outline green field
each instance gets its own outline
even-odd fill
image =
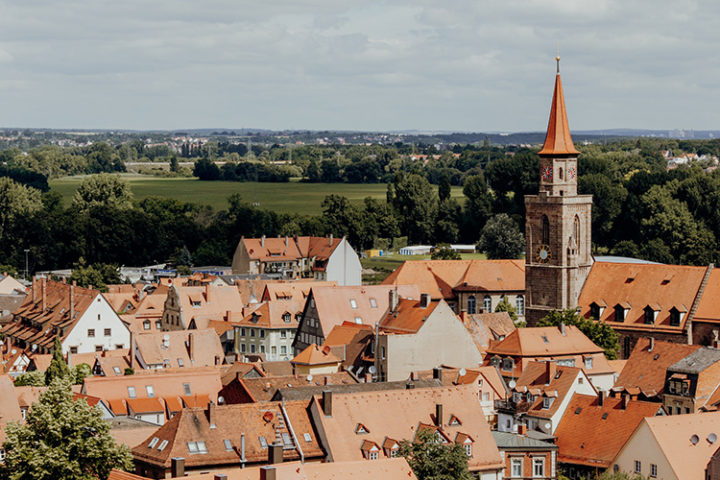
[[[386,184],[313,184],[296,182],[282,183],[269,183],[210,181],[202,181],[192,178],[166,178],[138,175],[123,175],[130,185],[136,199],[141,199],[153,195],[173,198],[192,203],[209,205],[217,209],[227,208],[227,198],[237,192],[248,202],[258,202],[260,207],[280,212],[307,214],[321,214],[321,204],[325,196],[335,193],[348,197],[352,203],[360,204],[364,198],[369,196],[378,199],[386,199]],[[60,193],[68,206],[73,194],[84,177],[77,176],[50,180],[51,189]],[[453,186],[452,197],[462,197],[462,188]]]

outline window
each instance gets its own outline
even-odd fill
[[[272,355],[276,355],[277,353],[277,347],[275,346],[271,346],[271,353]]]
[[[381,346],[380,351],[382,360],[386,359],[386,351],[384,346]]]
[[[104,336],[108,337],[111,336],[111,328],[105,328],[104,331]]]
[[[116,375],[120,375],[121,373],[121,371],[119,367],[115,366],[114,365],[113,370]]]
[[[589,356],[584,359],[584,365],[586,369],[592,369],[593,367],[593,358],[590,356]]]
[[[266,350],[265,345],[260,345],[260,353],[265,353]]]
[[[369,454],[369,459],[372,460],[377,460],[378,458],[378,452],[376,451],[370,451]]]
[[[508,357],[502,360],[502,370],[507,371],[512,371],[514,367],[514,362],[512,358]]]
[[[154,448],[157,443],[159,442],[159,438],[157,437],[153,437],[148,446],[150,448]]]
[[[522,295],[518,295],[516,298],[516,314],[519,315],[524,315],[524,305],[525,307],[524,298]]]
[[[533,477],[544,477],[545,475],[545,459],[543,458],[533,458]]]
[[[470,443],[464,445],[465,452],[468,457],[472,457],[472,444]]]
[[[266,449],[268,448],[268,444],[264,436],[258,436],[259,440],[261,447],[261,448]]]
[[[249,329],[250,337],[255,337],[255,329]]]
[[[264,338],[265,336],[265,331],[266,330],[263,329],[259,330],[259,334],[260,338]]]
[[[148,320],[147,320],[143,322],[143,329],[146,330],[150,330],[151,326],[151,322]]]
[[[158,450],[161,451],[167,446],[168,442],[167,440],[163,440],[158,447]]]
[[[250,353],[256,353],[256,346],[255,344],[251,344],[250,347]]]
[[[184,367],[184,364],[183,359],[178,357],[177,360],[178,366],[180,367]]]
[[[224,444],[226,451],[233,451],[232,443],[231,440],[227,439],[225,439],[224,442]]]
[[[148,385],[144,388],[146,388],[147,396],[150,398],[154,397],[154,389],[152,385]]]
[[[352,309],[357,309],[357,303],[355,299],[350,299],[350,305]]]
[[[309,433],[305,433],[304,432],[303,437],[306,442],[311,442],[312,440],[312,438],[310,434]]]
[[[287,353],[287,347],[283,345],[284,346],[281,346],[280,350],[282,355],[288,354]]]
[[[189,383],[183,383],[184,394],[187,395],[192,395],[191,386]]]
[[[161,321],[159,320],[155,322],[155,325],[157,330],[161,330]]]
[[[468,297],[467,304],[467,313],[470,314],[475,314],[476,312],[476,299],[474,295],[472,295]]]
[[[287,312],[283,314],[282,318],[285,323],[290,323],[291,319],[291,314]]]
[[[377,308],[377,303],[376,299],[371,297],[369,300],[371,308]]]
[[[285,330],[280,330],[280,337],[282,338],[286,338],[287,336],[287,331]]]
[[[73,354],[77,354],[78,350],[78,347],[76,346],[71,346],[70,349],[70,353]]]
[[[670,325],[673,326],[678,326],[680,325],[681,317],[681,313],[674,307],[673,307],[670,312]]]
[[[635,460],[634,463],[634,473],[640,474],[642,470],[641,465],[641,461],[637,460]]]
[[[198,441],[194,442],[187,442],[188,450],[190,454],[204,454],[208,453],[206,445],[204,441]]]
[[[615,315],[615,319],[613,319],[617,322],[624,322],[625,318],[625,311],[624,307],[620,305],[616,305],[614,308]]]
[[[486,312],[492,312],[492,300],[490,296],[486,295],[483,300],[483,311]]]
[[[578,252],[579,252],[580,242],[580,224],[579,217],[576,215],[574,219],[573,234],[574,232],[575,242],[575,246]]]
[[[543,408],[546,409],[550,408],[550,407],[553,403],[554,399],[551,397],[544,397],[543,400]]]
[[[481,395],[483,395],[483,401],[487,402],[488,400],[489,402],[489,392],[485,392]]]
[[[244,337],[245,335],[246,337],[246,330],[245,328],[241,328],[241,333],[240,335]]]
[[[542,220],[542,243],[546,245],[549,245],[550,241],[550,225],[548,217],[545,215],[543,215]]]
[[[653,324],[655,319],[655,314],[654,310],[650,307],[649,306],[644,308],[644,323],[647,324]]]
[[[241,349],[241,353],[245,353],[246,351],[246,343],[245,345],[244,343],[240,345]]]
[[[650,476],[653,477],[657,477],[657,465],[655,464],[651,464],[651,472]]]
[[[104,349],[102,345],[96,345],[95,347],[95,351],[98,352],[102,352]]]
[[[87,336],[90,337],[95,337],[95,329],[88,329],[87,332]]]
[[[136,394],[135,387],[133,386],[128,386],[127,389],[129,398],[133,399],[136,398]]]
[[[522,477],[523,475],[523,460],[524,459],[515,457],[516,458],[511,458],[511,477]]]

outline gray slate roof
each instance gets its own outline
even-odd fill
[[[499,449],[558,449],[557,445],[550,442],[543,441],[526,436],[513,433],[496,431],[491,431],[492,434]]]
[[[703,347],[667,368],[669,372],[678,373],[697,374],[714,364],[720,361],[720,350],[708,347]]]
[[[391,390],[406,389],[409,384],[413,384],[415,388],[424,388],[441,387],[444,385],[437,379],[429,379],[427,380],[403,381],[362,383],[350,384],[334,384],[319,386],[309,386],[289,388],[279,388],[273,397],[272,401],[289,400],[305,400],[317,395],[321,395],[324,390],[330,391],[334,393],[354,393],[378,391]]]

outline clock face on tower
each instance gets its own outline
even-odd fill
[[[574,167],[569,167],[567,171],[567,175],[570,180],[575,179],[576,175],[576,168]]]
[[[550,247],[544,244],[537,247],[535,258],[538,263],[547,263],[551,258],[551,254]]]
[[[553,167],[549,165],[546,165],[542,170],[542,178],[544,181],[548,181],[552,180],[553,176]]]

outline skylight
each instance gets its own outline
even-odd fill
[[[168,442],[167,440],[163,440],[158,447],[158,450],[161,451],[167,446]]]
[[[154,448],[157,443],[159,442],[159,438],[157,437],[153,437],[148,446],[150,448]]]
[[[307,442],[311,442],[312,440],[311,435],[308,433],[304,433],[303,436],[305,441]]]
[[[224,442],[224,444],[226,451],[233,451],[233,448],[231,440],[227,439],[225,439]]]

